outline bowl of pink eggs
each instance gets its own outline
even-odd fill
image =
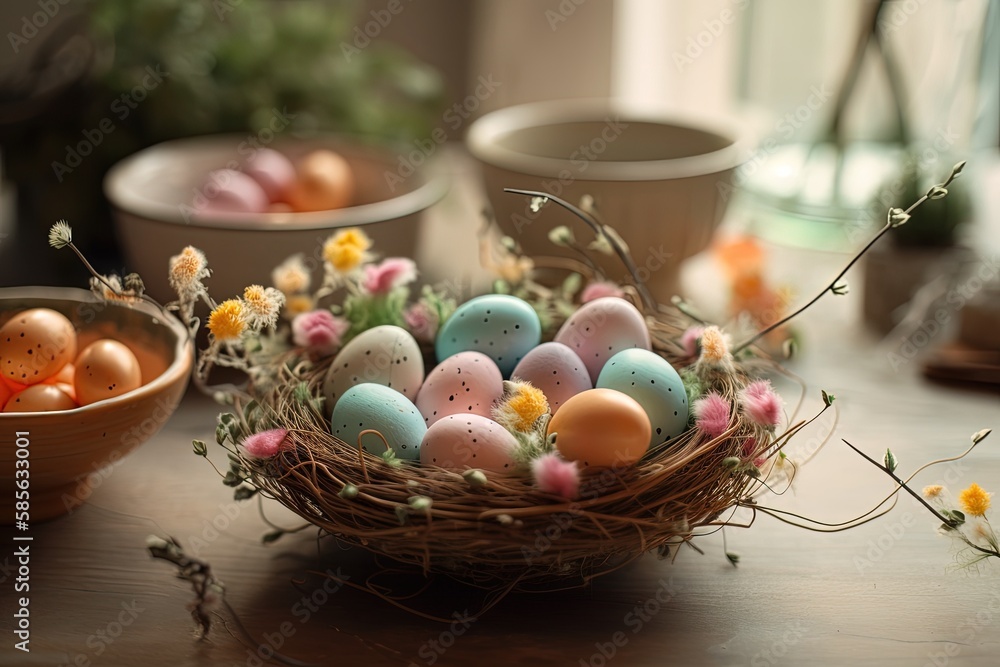
[[[148,293],[165,302],[175,298],[166,278],[169,259],[190,244],[204,252],[213,271],[210,288],[215,295],[239,294],[247,284],[269,284],[272,270],[290,256],[302,253],[308,267],[320,272],[323,243],[341,227],[360,227],[388,255],[413,256],[424,211],[444,196],[448,180],[427,168],[401,167],[400,155],[392,150],[340,136],[283,137],[264,145],[254,136],[222,135],[190,138],[161,143],[141,151],[117,163],[105,177],[104,190],[114,210],[116,228],[129,269],[142,275]]]

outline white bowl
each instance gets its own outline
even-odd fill
[[[500,228],[532,255],[566,254],[548,242],[547,234],[555,225],[568,224],[579,239],[589,241],[594,235],[569,213],[550,205],[538,213],[531,211],[528,198],[502,192],[505,187],[546,191],[576,204],[584,194],[593,196],[604,221],[616,229],[628,244],[642,279],[659,301],[667,301],[675,292],[680,261],[706,248],[725,211],[732,192],[734,170],[749,157],[753,145],[747,125],[735,118],[635,112],[612,100],[563,100],[510,107],[486,115],[472,124],[466,141],[472,154],[482,163],[486,190]],[[622,280],[626,269],[613,258],[600,258],[600,265],[612,280]]]
[[[336,229],[359,226],[371,237],[382,255],[412,256],[419,231],[422,211],[438,201],[447,189],[447,181],[419,170],[400,181],[397,177],[400,158],[395,153],[335,137],[280,138],[271,146],[293,159],[320,148],[332,149],[349,160],[356,179],[355,205],[345,208],[318,212],[200,215],[190,207],[209,173],[234,161],[240,164],[248,152],[245,135],[218,135],[165,142],[136,153],[115,165],[105,178],[104,189],[115,211],[115,224],[127,261],[127,270],[140,273],[150,295],[165,302],[175,298],[167,282],[168,259],[190,244],[205,252],[214,275],[205,283],[218,300],[241,292],[247,284],[269,284],[272,269],[293,254],[304,253],[311,268],[321,267],[321,245]]]

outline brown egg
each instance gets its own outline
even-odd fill
[[[581,392],[567,399],[550,421],[547,429],[548,435],[556,433],[555,446],[565,459],[572,461],[578,461],[587,466],[608,467],[618,465],[630,465],[638,461],[648,449],[651,437],[650,421],[641,405],[626,394],[610,389],[598,388]]]
[[[36,308],[19,313],[6,322],[0,329],[0,375],[7,379],[27,385],[36,384],[58,373],[63,366],[73,360],[77,351],[76,332],[71,322],[62,314],[50,309]]]
[[[1,411],[7,402],[15,393],[5,381],[0,381],[0,409]]]
[[[66,363],[59,371],[59,372],[43,381],[44,383],[53,385],[65,383],[70,384],[73,382],[75,373],[75,365],[72,363]]]
[[[297,166],[297,179],[289,193],[288,202],[294,210],[300,212],[326,210],[346,207],[351,204],[354,197],[355,181],[352,169],[347,161],[341,156],[329,150],[319,150],[311,153],[300,160]]]
[[[9,399],[3,410],[4,413],[17,412],[44,412],[75,409],[77,405],[69,395],[56,386],[45,384],[36,384],[28,387]]]
[[[140,366],[133,352],[125,345],[113,339],[101,339],[89,345],[81,352],[75,363],[74,383],[78,402],[83,405],[120,395],[138,388],[142,383]]]

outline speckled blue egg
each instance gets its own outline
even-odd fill
[[[356,448],[359,434],[363,431],[373,429],[381,433],[398,458],[408,460],[418,460],[420,444],[427,430],[424,420],[416,406],[400,392],[380,384],[362,383],[349,388],[337,402],[331,418],[331,433]],[[373,433],[363,436],[362,445],[369,453],[380,455],[387,450],[380,437]]]
[[[612,356],[605,364],[598,378],[596,387],[616,390],[629,396],[641,405],[648,417],[652,428],[650,446],[661,444],[686,431],[688,416],[687,394],[680,376],[670,363],[655,353],[643,349],[635,348],[621,351]]]
[[[508,378],[516,365],[530,350],[539,344],[541,337],[541,327],[537,314],[528,303],[514,296],[492,294],[474,298],[461,305],[444,324],[438,334],[435,348],[437,359],[442,360],[460,352],[475,351],[483,353],[496,363],[504,377]]]

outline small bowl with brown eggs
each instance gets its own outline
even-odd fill
[[[41,521],[65,514],[90,497],[89,475],[117,461],[159,431],[175,410],[187,386],[194,357],[188,330],[176,318],[145,302],[123,304],[103,302],[84,289],[47,287],[0,288],[0,430],[12,441],[0,450],[0,524],[23,520]]]

